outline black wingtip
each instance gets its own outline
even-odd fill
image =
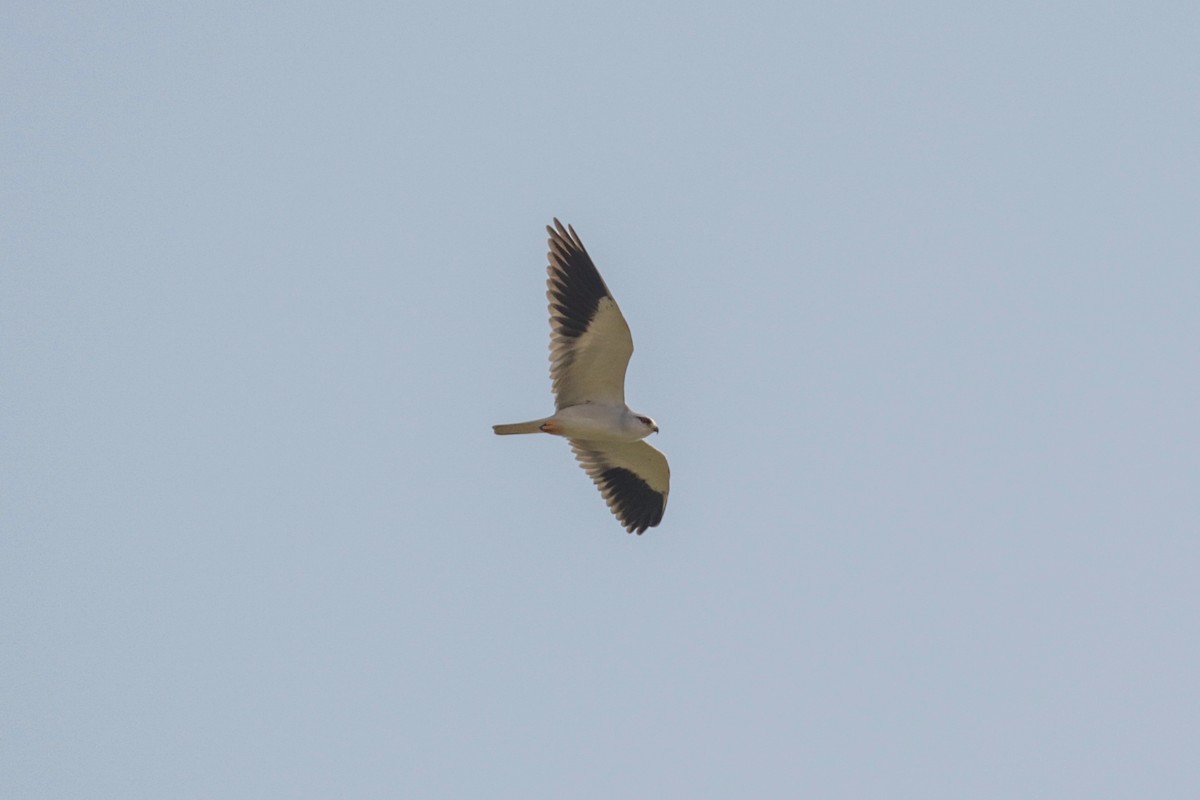
[[[550,235],[548,259],[550,314],[555,330],[568,337],[579,337],[586,331],[602,299],[611,296],[603,280],[579,238],[569,226],[565,230],[561,222],[555,217],[556,230],[546,226]]]
[[[612,467],[602,473],[598,482],[604,491],[619,519],[628,532],[640,535],[648,528],[657,526],[664,516],[666,499],[663,494],[654,490],[641,477],[629,470],[619,467]]]

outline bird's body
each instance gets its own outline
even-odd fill
[[[551,328],[551,374],[557,407],[553,416],[527,422],[492,426],[496,434],[505,435],[543,432],[568,438],[577,459],[595,482],[609,506],[628,531],[640,533],[661,522],[669,492],[669,469],[665,456],[642,439],[659,430],[653,419],[633,412],[624,402],[624,375],[634,347],[628,325],[573,228],[565,227],[555,218],[549,241],[548,293]]]
[[[569,439],[581,439],[600,442],[629,442],[641,440],[657,429],[648,430],[642,419],[623,404],[619,406],[587,403],[560,409],[550,417],[512,425],[495,425],[493,430],[500,435],[542,432],[562,436]]]

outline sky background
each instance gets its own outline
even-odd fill
[[[7,798],[519,797],[1190,798],[1200,796],[1200,10],[1195,3],[458,3],[10,3],[0,27],[0,368],[0,794]],[[549,414],[544,226],[555,216],[575,226],[629,320],[637,346],[628,377],[629,404],[659,421],[674,480],[664,524],[640,537],[624,534],[562,440],[494,437],[489,426]]]

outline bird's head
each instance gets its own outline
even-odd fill
[[[640,425],[644,427],[646,431],[644,435],[648,436],[651,433],[655,433],[659,432],[659,427],[650,417],[644,416],[637,416],[637,420]]]

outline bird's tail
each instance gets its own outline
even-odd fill
[[[529,434],[543,432],[541,426],[547,422],[547,418],[518,423],[494,425],[493,429],[496,435]]]

